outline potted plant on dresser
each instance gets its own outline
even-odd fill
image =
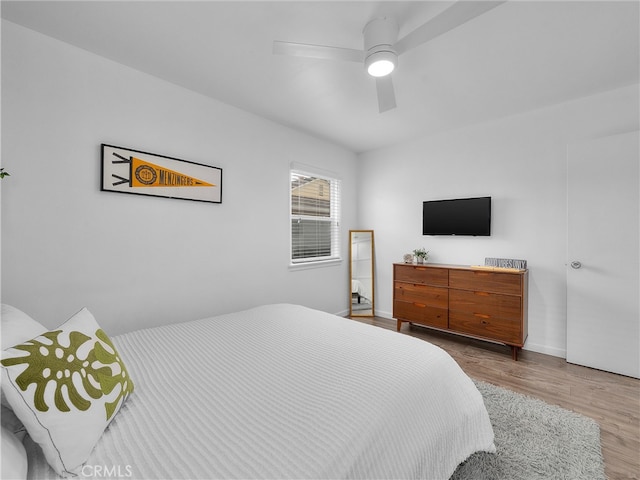
[[[428,258],[429,251],[427,251],[423,248],[419,248],[412,251],[416,259],[416,263],[418,264],[422,264],[426,262]]]

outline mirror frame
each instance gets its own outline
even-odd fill
[[[375,284],[374,277],[375,269],[374,267],[375,263],[374,230],[349,230],[349,316],[354,317],[371,317],[375,316]],[[352,290],[353,270],[353,243],[354,233],[371,233],[371,293],[371,308],[369,313],[369,309],[366,310],[367,313],[359,313],[353,309],[353,294]]]

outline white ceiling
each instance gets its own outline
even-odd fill
[[[393,77],[398,108],[379,114],[374,81],[359,64],[273,55],[271,42],[278,40],[362,49],[362,29],[370,19],[384,15],[395,17],[400,26],[400,38],[450,6],[453,2],[411,1],[372,2],[368,1],[199,1],[193,2],[113,1],[2,1],[2,17],[8,20],[250,112],[360,152],[395,144],[410,138],[529,110],[639,82],[639,1],[516,1],[512,0],[402,56]]]

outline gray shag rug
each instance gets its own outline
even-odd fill
[[[450,480],[562,480],[605,480],[604,463],[601,449],[599,425],[593,420],[577,413],[484,382],[474,381],[482,395],[494,429],[496,450],[495,454],[479,452],[472,455],[456,469]]]

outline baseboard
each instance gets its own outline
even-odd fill
[[[375,316],[385,318],[391,320],[395,320],[393,317],[392,312],[389,312],[376,310],[375,312]]]
[[[566,350],[533,343],[527,342],[526,343],[523,349],[526,350],[535,352],[549,355],[561,358],[566,359]]]
[[[375,316],[384,318],[395,321],[395,319],[393,319],[392,314],[389,312],[381,312],[377,310],[375,312]],[[347,316],[351,313],[350,312],[349,310],[345,310],[334,314],[340,316]]]
[[[525,345],[522,350],[526,350],[566,359],[566,350],[539,344],[528,342],[527,341]],[[376,316],[386,318],[390,320],[394,320],[391,312],[381,311],[376,310],[375,314]]]

